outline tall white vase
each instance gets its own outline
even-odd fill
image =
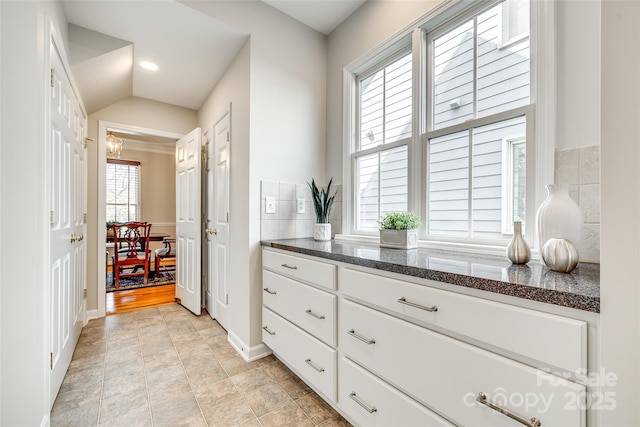
[[[547,241],[552,238],[569,240],[577,248],[581,247],[583,221],[582,213],[579,207],[571,198],[568,193],[568,187],[565,185],[547,185],[548,196],[539,208],[537,214],[538,250],[541,251]],[[541,256],[541,261],[544,265],[544,261]]]

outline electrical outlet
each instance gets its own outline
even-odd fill
[[[265,213],[270,214],[275,214],[276,212],[276,202],[275,197],[266,197],[265,206]]]
[[[300,214],[305,213],[305,199],[303,198],[298,198],[297,201],[297,213]]]

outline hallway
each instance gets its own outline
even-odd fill
[[[206,313],[198,318],[179,305],[173,304],[120,314],[90,321],[83,330],[51,414],[51,426],[199,426],[350,426],[347,422],[272,355],[251,363],[245,362],[228,343],[226,331]]]

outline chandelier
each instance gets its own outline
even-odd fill
[[[117,137],[110,131],[107,133],[106,144],[107,157],[112,158],[120,158],[121,153],[124,143],[122,139]]]

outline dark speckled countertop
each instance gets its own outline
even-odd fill
[[[324,258],[330,260],[422,278],[556,305],[598,313],[600,309],[599,287],[600,273],[598,264],[580,263],[576,269],[569,274],[554,272],[534,260],[525,265],[513,265],[504,257],[422,248],[409,250],[385,249],[373,244],[334,241],[320,242],[310,238],[263,241],[263,246]]]

